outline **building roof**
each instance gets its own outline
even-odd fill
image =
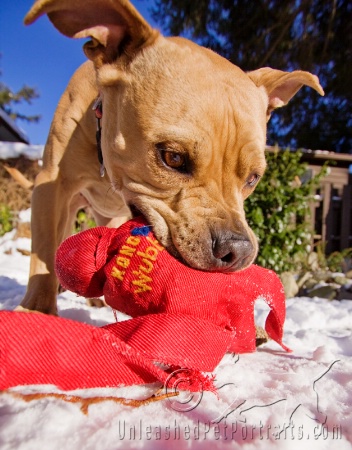
[[[0,108],[0,141],[13,142],[21,142],[27,144],[30,142],[24,131],[20,129],[10,117]]]

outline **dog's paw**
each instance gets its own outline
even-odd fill
[[[19,305],[13,310],[16,312],[30,313],[39,314],[48,314],[56,316],[58,316],[58,313],[56,309],[53,311],[41,311],[36,309],[32,309],[24,308],[23,306]]]
[[[13,310],[16,312],[33,313],[39,314],[43,314],[42,312],[38,311],[25,308],[20,305],[18,306]]]

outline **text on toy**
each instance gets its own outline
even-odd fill
[[[112,269],[111,276],[123,282],[126,272],[126,270],[130,265],[132,259],[137,257],[141,260],[137,270],[133,270],[132,274],[136,277],[132,281],[132,283],[135,287],[134,293],[139,293],[153,290],[151,284],[153,280],[152,279],[151,273],[154,267],[154,264],[160,251],[161,251],[165,248],[160,245],[158,241],[147,235],[146,239],[151,245],[142,251],[138,251],[137,248],[140,243],[141,239],[139,236],[129,236],[126,240],[124,245],[121,248],[115,260],[115,264]]]

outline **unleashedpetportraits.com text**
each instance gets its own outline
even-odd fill
[[[127,441],[146,440],[227,440],[241,441],[268,440],[338,440],[342,438],[342,427],[338,425],[331,426],[320,424],[305,429],[305,425],[296,425],[292,423],[277,425],[259,423],[255,425],[236,421],[234,422],[224,421],[220,423],[202,422],[198,421],[193,425],[179,425],[176,419],[171,424],[161,425],[152,424],[142,420],[136,423],[132,424],[122,419],[118,424],[118,439]]]

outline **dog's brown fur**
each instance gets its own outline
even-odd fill
[[[233,271],[243,269],[254,261],[257,251],[257,241],[245,218],[243,203],[265,171],[266,123],[273,109],[284,105],[305,84],[324,94],[318,79],[309,73],[298,71],[288,73],[266,68],[246,73],[218,55],[183,38],[164,38],[145,21],[127,0],[37,0],[25,20],[28,25],[45,13],[62,34],[72,37],[91,37],[83,48],[89,60],[77,70],[62,97],[55,114],[45,149],[43,169],[36,179],[32,202],[32,249],[30,275],[27,293],[19,308],[56,314],[57,282],[54,273],[54,257],[57,246],[69,233],[73,217],[71,204],[81,198],[91,206],[99,225],[119,225],[130,217],[130,205],[145,215],[161,243],[172,253],[191,266],[203,270]],[[102,146],[106,176],[100,178],[95,139],[96,125],[92,105],[98,94],[102,96],[103,107],[102,130]]]

